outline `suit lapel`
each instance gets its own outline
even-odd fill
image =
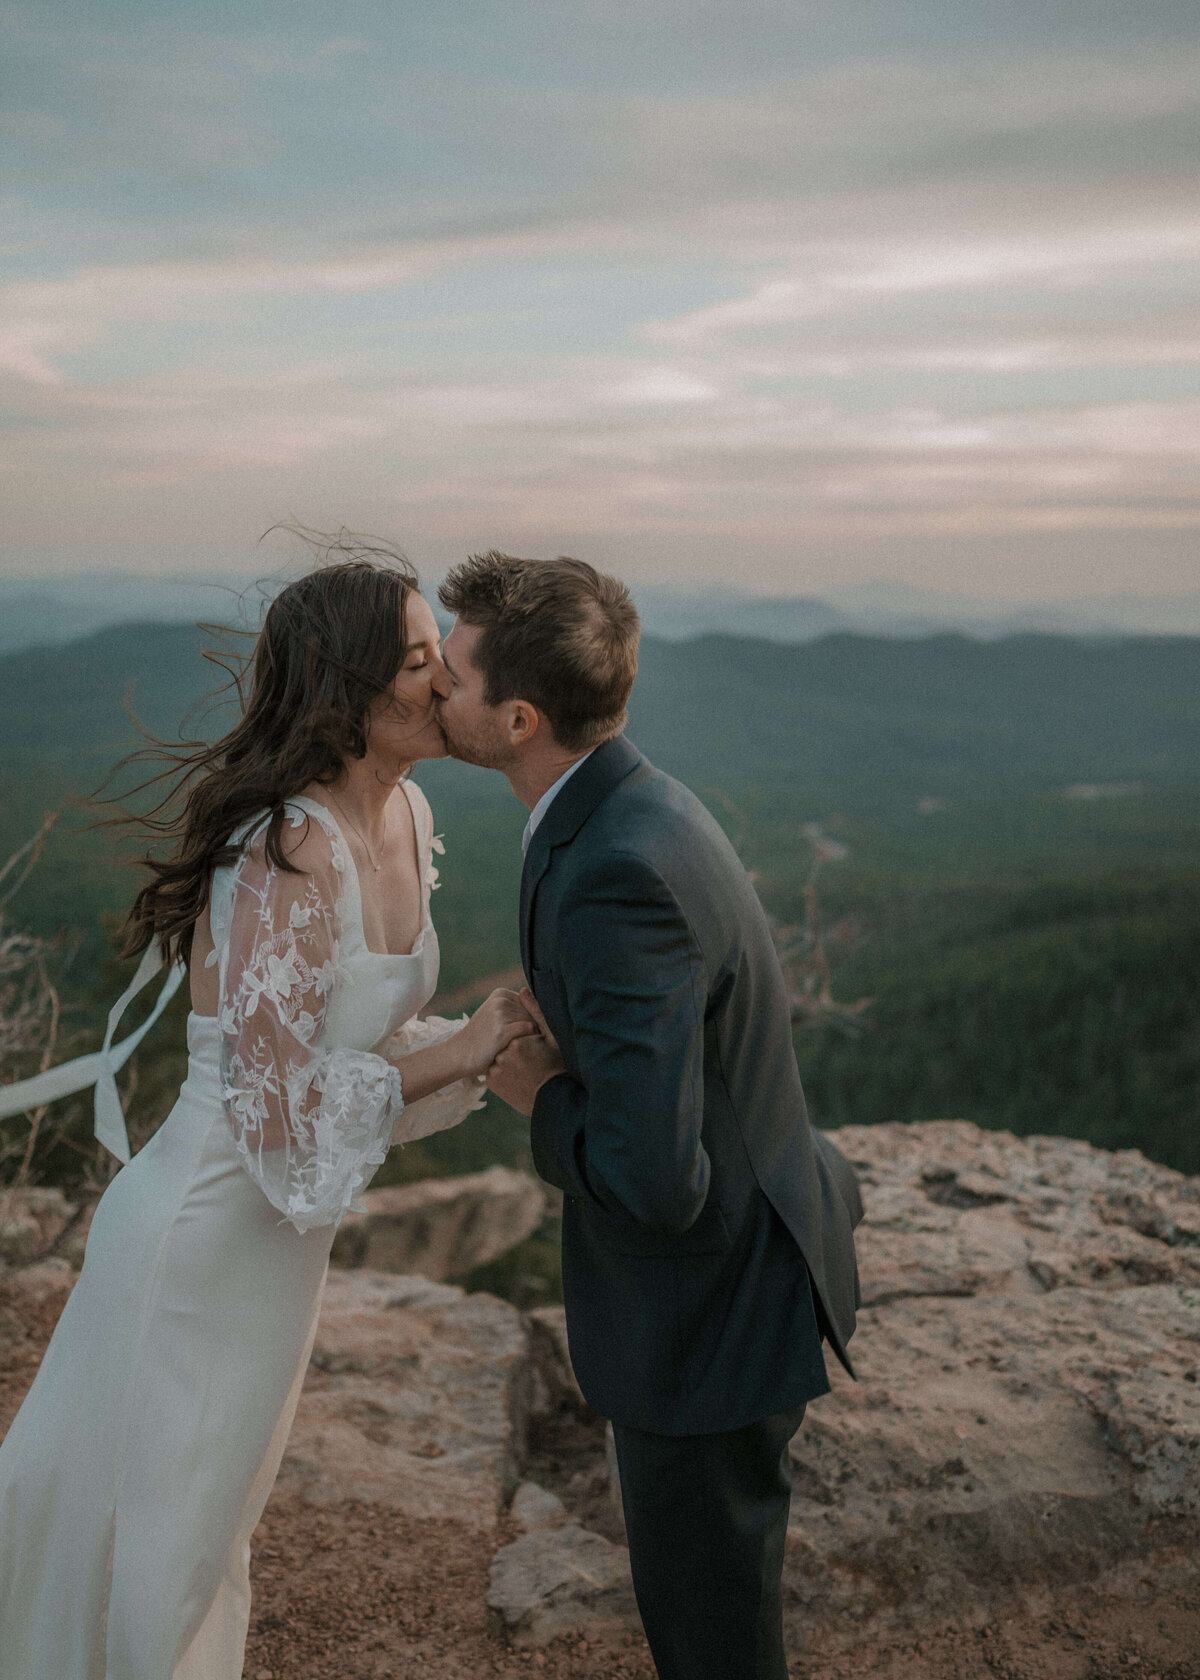
[[[553,801],[533,836],[525,860],[520,887],[520,932],[522,964],[527,978],[532,979],[532,929],[537,888],[548,867],[554,849],[571,841],[582,825],[611,790],[645,760],[635,747],[622,735],[598,747],[571,777]]]
[[[532,923],[532,910],[534,894],[549,860],[549,850],[542,832],[544,822],[534,834],[525,857],[520,887],[520,900],[519,923],[522,968],[531,984],[532,967],[530,948],[530,939]]]

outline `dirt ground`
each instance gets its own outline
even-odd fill
[[[484,1607],[492,1551],[487,1541],[450,1521],[433,1524],[381,1519],[377,1509],[350,1504],[320,1509],[281,1500],[270,1506],[256,1537],[255,1608],[245,1670],[246,1680],[464,1680],[468,1677],[538,1675],[550,1680],[654,1680],[654,1667],[640,1637],[616,1646],[561,1640],[538,1652],[511,1650]],[[947,1627],[819,1646],[791,1656],[792,1680],[1200,1680],[1200,1584],[1161,1596],[1150,1582],[1140,1603],[1118,1602],[1091,1588],[1059,1596],[1051,1613],[1023,1613],[973,1633]]]
[[[512,1650],[485,1607],[492,1544],[451,1519],[417,1523],[353,1502],[319,1508],[284,1496],[272,1501],[254,1538],[254,1605],[244,1680],[483,1680],[494,1675],[537,1675],[549,1680],[654,1680],[653,1664],[640,1636],[614,1646],[564,1639],[538,1652]],[[1200,1680],[1200,1566],[1183,1559],[1170,1580],[1135,1574],[1119,1586],[1092,1585],[1056,1595],[1052,1606],[1021,1610],[978,1630],[938,1627],[818,1641],[791,1656],[793,1680]],[[0,1431],[6,1428],[31,1381],[64,1297],[52,1291],[39,1304],[22,1295],[19,1315],[0,1280]]]

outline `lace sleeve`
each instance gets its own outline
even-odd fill
[[[301,872],[278,869],[265,856],[265,826],[252,838],[232,872],[222,924],[220,1027],[222,1092],[227,1119],[245,1167],[272,1203],[298,1231],[337,1223],[383,1160],[404,1105],[399,1071],[380,1055],[342,1048],[326,1050],[321,1042],[331,992],[337,982],[342,911],[342,876],[349,862],[319,824],[298,812],[285,832],[285,849]]]

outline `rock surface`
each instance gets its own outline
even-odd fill
[[[527,1173],[496,1166],[485,1172],[368,1191],[362,1198],[362,1211],[349,1214],[340,1226],[333,1246],[332,1263],[341,1267],[360,1267],[406,1275],[418,1274],[436,1282],[462,1276],[504,1254],[531,1235],[545,1215],[546,1195],[537,1180]]]
[[[569,1514],[563,1502],[555,1495],[535,1482],[527,1480],[521,1483],[512,1499],[510,1513],[515,1526],[524,1534],[549,1531],[563,1527],[569,1520]]]
[[[867,1213],[858,1238],[865,1305],[852,1349],[860,1381],[854,1385],[833,1368],[834,1393],[813,1404],[792,1448],[795,1481],[786,1578],[794,1636],[815,1621],[904,1622],[939,1613],[979,1624],[1013,1596],[1091,1579],[1136,1559],[1169,1563],[1200,1539],[1200,1185],[1129,1152],[1109,1154],[1070,1140],[989,1134],[954,1122],[844,1129],[837,1140],[861,1172]]]
[[[19,1190],[0,1191],[0,1270],[7,1266],[23,1266],[43,1257],[58,1253],[76,1267],[81,1263],[88,1219],[84,1211],[69,1202],[59,1189],[33,1187]]]
[[[1200,1284],[1200,1182],[1149,1162],[1138,1151],[1105,1152],[1073,1139],[984,1132],[964,1121],[846,1128],[834,1135],[863,1175],[868,1211],[858,1237],[864,1304],[877,1307],[909,1297],[973,1297],[989,1294],[1038,1294],[1067,1285],[1106,1292],[1154,1284]]]
[[[5,1433],[37,1371],[43,1350],[70,1294],[76,1273],[64,1259],[52,1258],[8,1272],[0,1271],[0,1438]]]
[[[865,1303],[852,1349],[861,1381],[831,1371],[835,1391],[813,1404],[792,1449],[796,1487],[784,1573],[793,1673],[917,1680],[1106,1680],[1120,1672],[1197,1680],[1200,1627],[1200,1185],[1127,1153],[1111,1155],[1068,1140],[986,1134],[962,1123],[844,1129],[837,1139],[862,1172],[867,1213],[859,1234]],[[604,1429],[585,1407],[569,1371],[561,1308],[521,1317],[509,1304],[432,1281],[365,1270],[333,1271],[289,1451],[256,1545],[256,1621],[247,1671],[356,1680],[380,1674],[530,1673],[651,1679],[644,1645],[627,1642],[638,1625],[606,1471]],[[61,1258],[0,1275],[0,1428],[22,1393],[73,1276]],[[493,1558],[490,1623],[484,1613],[487,1562]]]
[[[550,1415],[564,1409],[585,1417],[591,1414],[575,1376],[570,1359],[566,1330],[565,1309],[559,1305],[533,1309],[527,1316],[533,1372],[532,1408],[536,1416]]]
[[[279,1478],[279,1492],[322,1505],[352,1498],[417,1517],[452,1517],[476,1529],[494,1532],[505,1494],[514,1486],[526,1448],[529,1370],[526,1336],[518,1312],[502,1300],[426,1280],[361,1271],[330,1273],[310,1367]]]
[[[867,1212],[858,1236],[864,1305],[852,1350],[860,1380],[852,1384],[830,1360],[834,1392],[813,1404],[792,1449],[795,1484],[785,1574],[790,1636],[796,1648],[817,1629],[918,1626],[937,1616],[980,1626],[1006,1604],[1143,1565],[1171,1571],[1194,1555],[1200,1525],[1200,1185],[1129,1152],[1113,1155],[1068,1139],[1012,1137],[950,1122],[844,1129],[837,1139],[861,1172]],[[579,1406],[568,1376],[551,1365],[568,1357],[559,1309],[545,1309],[535,1330],[535,1395],[557,1394],[559,1406]],[[551,1628],[573,1590],[568,1582],[549,1589],[544,1610],[528,1599],[520,1626],[535,1638],[542,1614]],[[608,1534],[620,1534],[619,1500],[610,1445]],[[577,1473],[559,1489],[567,1500],[590,1485]]]
[[[619,1638],[638,1623],[627,1550],[572,1522],[551,1531],[534,1531],[498,1551],[493,1565],[487,1605],[500,1615],[511,1639],[518,1645],[543,1645],[566,1634],[586,1630],[590,1638]]]

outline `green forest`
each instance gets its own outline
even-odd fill
[[[814,1119],[822,1125],[960,1117],[984,1126],[1072,1135],[1200,1173],[1200,642],[1178,638],[1093,642],[1027,635],[987,644],[948,635],[906,642],[836,635],[804,647],[713,638],[682,644],[646,643],[629,734],[657,763],[693,786],[735,838],[767,908],[782,926],[804,930],[815,847],[822,851],[815,891],[835,1001],[859,1010],[828,1012],[797,1030],[796,1049]],[[72,797],[95,786],[134,737],[128,703],[156,731],[212,732],[223,712],[200,704],[219,676],[199,658],[197,632],[173,626],[135,626],[0,660],[0,694],[10,726],[0,749],[0,857],[29,837],[48,808],[63,811],[34,870],[5,909],[5,928],[59,939],[54,961],[63,1007],[63,1055],[91,1047],[126,971],[111,956],[114,931],[136,881],[111,831],[94,828]],[[524,813],[496,774],[435,762],[417,771],[447,845],[434,907],[443,953],[443,991],[456,992],[517,963],[516,909]],[[494,1100],[459,1130],[394,1153],[377,1183],[528,1160],[525,1122]],[[144,1138],[168,1110],[183,1071],[183,998],[135,1058],[131,1129]],[[44,1179],[71,1184],[96,1171],[82,1103],[76,1120],[37,1164]],[[549,1237],[483,1280],[513,1293],[513,1267],[525,1267],[525,1287],[555,1288]]]

